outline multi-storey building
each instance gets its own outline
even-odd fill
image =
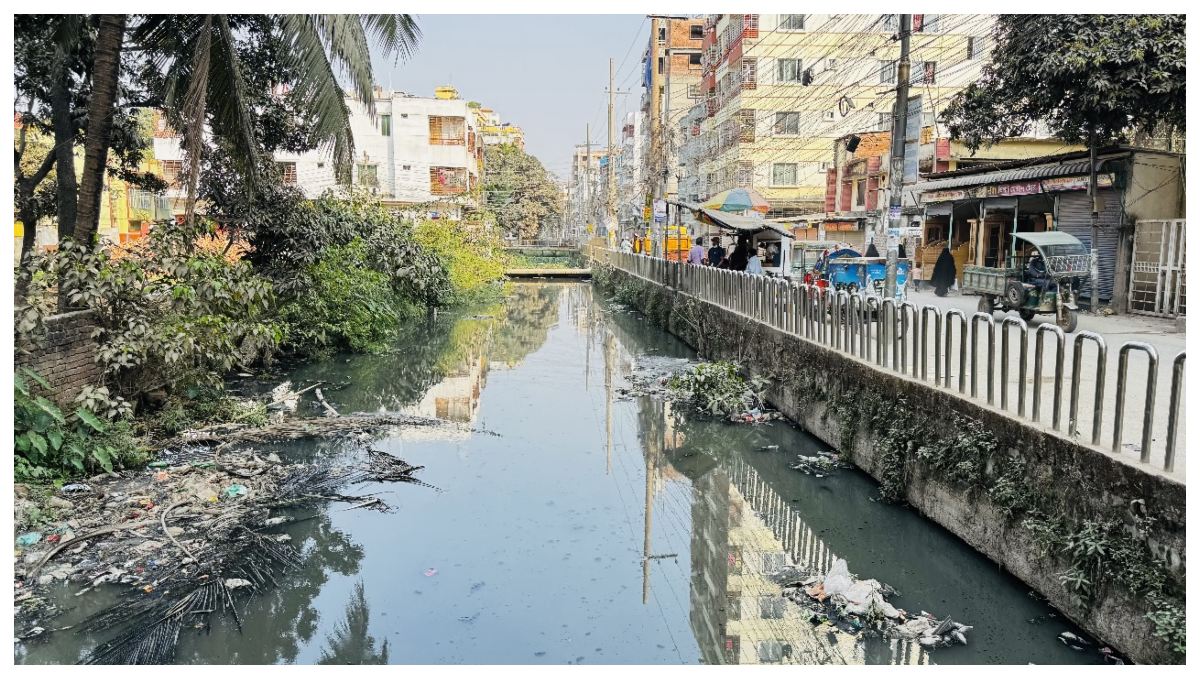
[[[675,199],[679,192],[679,153],[687,137],[682,126],[688,112],[701,97],[700,84],[702,72],[702,47],[705,19],[682,17],[660,17],[656,20],[657,33],[651,35],[643,58],[644,70],[642,110],[647,116],[647,143],[643,145],[650,193],[659,192],[669,200]],[[656,142],[648,137],[656,120],[659,125],[661,139]],[[652,88],[658,86],[658,111],[652,110]]]
[[[685,114],[680,125],[681,142],[679,146],[679,158],[677,175],[679,200],[686,203],[699,203],[705,196],[705,188],[699,167],[706,156],[706,151],[702,130],[707,116],[705,104],[697,101]]]
[[[616,149],[617,215],[620,228],[624,231],[638,228],[643,222],[646,191],[642,163],[644,116],[639,112],[628,112],[621,126],[620,146]]]
[[[588,149],[584,143],[575,146],[571,162],[570,173],[567,184],[567,204],[571,223],[581,229],[590,224],[596,224],[604,208],[600,192],[604,183],[601,168],[601,160],[607,158],[607,152],[598,148]]]
[[[477,207],[484,144],[476,115],[452,86],[438,87],[434,98],[425,98],[401,92],[384,92],[380,87],[375,90],[375,117],[368,116],[364,103],[348,96],[355,153],[350,179],[352,185],[373,191],[385,206],[410,210],[435,218],[460,219],[465,211]],[[277,153],[276,160],[282,167],[285,181],[295,183],[311,198],[328,191],[342,192],[347,185],[336,176],[330,150],[317,150],[299,154]]]
[[[832,167],[835,141],[856,130],[891,130],[899,54],[898,15],[725,14],[709,16],[705,24],[702,91],[707,117],[700,130],[705,157],[698,165],[696,180],[702,182],[701,197],[735,187],[753,187],[772,205],[772,216],[787,216],[822,211],[825,203],[826,172]],[[989,49],[986,43],[994,19],[989,15],[914,15],[911,43],[910,105],[918,107],[920,127],[937,127],[936,117],[954,94],[979,77]],[[911,175],[905,181],[916,181],[915,163]]]

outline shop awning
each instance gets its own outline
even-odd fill
[[[1085,174],[1089,173],[1089,160],[1083,160],[1051,165],[1040,165],[1022,168],[966,175],[959,177],[949,177],[916,183],[912,190],[918,192],[932,191],[979,185],[1013,182],[1053,177]]]
[[[794,238],[793,234],[786,228],[774,223],[769,223],[758,217],[750,217],[702,207],[694,204],[674,203],[679,206],[691,210],[700,222],[738,233],[748,235],[764,231],[770,231],[787,238]]]
[[[925,214],[928,216],[945,216],[951,214],[954,203],[950,201],[945,202],[925,204]]]

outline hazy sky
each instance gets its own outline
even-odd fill
[[[477,101],[497,111],[502,120],[524,128],[527,151],[539,158],[550,171],[563,176],[569,164],[572,145],[584,143],[586,124],[591,123],[592,143],[606,144],[608,58],[615,58],[617,91],[629,90],[631,94],[615,97],[615,111],[635,110],[640,100],[641,56],[648,37],[649,23],[643,15],[418,15],[417,20],[423,34],[417,54],[412,60],[393,65],[393,60],[377,59],[375,69],[378,81],[383,87],[431,97],[436,86],[449,83],[457,87],[462,98]],[[620,117],[615,124],[619,135]]]

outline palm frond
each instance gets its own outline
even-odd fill
[[[312,117],[314,137],[333,150],[333,162],[339,173],[349,168],[353,158],[353,140],[350,128],[350,112],[345,102],[345,94],[339,85],[327,54],[319,31],[313,18],[306,15],[282,15],[279,20],[286,47],[286,54],[296,71],[306,75],[293,84],[293,93],[299,101],[305,102]]]
[[[236,49],[236,43],[226,15],[215,15],[208,91],[214,134],[230,143],[239,167],[248,185],[253,187],[257,180],[257,148],[255,127],[251,115],[250,93],[242,73],[242,65]]]
[[[368,35],[385,54],[395,54],[398,59],[408,59],[413,55],[421,37],[421,32],[413,15],[403,14],[360,14],[362,24]]]

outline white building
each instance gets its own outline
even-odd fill
[[[384,205],[413,209],[434,218],[460,219],[463,211],[478,207],[478,191],[483,160],[483,145],[477,117],[452,87],[439,87],[434,98],[426,98],[400,92],[385,92],[377,88],[375,94],[375,117],[371,118],[362,102],[348,97],[355,150],[351,181],[355,187],[366,187],[376,193]],[[345,188],[335,177],[331,149],[321,149],[298,154],[277,152],[276,159],[283,168],[285,182],[295,182],[309,198],[314,198],[327,191],[342,192]]]

